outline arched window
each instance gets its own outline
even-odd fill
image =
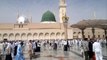
[[[21,39],[24,40],[26,40],[27,36],[26,37],[26,33],[22,33],[21,35]]]
[[[27,36],[27,40],[33,40],[32,37],[33,37],[31,33],[28,33]]]
[[[39,39],[43,39],[44,35],[43,37],[43,33],[39,33]]]
[[[98,38],[100,38],[100,35],[98,35]]]
[[[50,35],[51,39],[55,39],[55,33],[53,31]]]
[[[0,33],[0,40],[2,40],[2,35]]]
[[[6,33],[3,34],[3,39],[8,39],[8,34]]]
[[[14,40],[14,35],[15,34],[11,33],[9,35],[9,40]]]
[[[103,39],[105,36],[106,35],[103,35]]]
[[[76,32],[73,32],[73,34],[76,34]]]
[[[90,35],[88,35],[88,38],[90,38]]]
[[[61,37],[60,32],[57,32],[56,34],[56,38],[59,39],[60,39],[60,35]]]
[[[45,39],[49,39],[50,38],[49,33],[45,33]]]
[[[34,33],[33,35],[33,39],[37,39],[38,35],[38,33]]]
[[[20,40],[20,34],[18,33],[15,34],[15,39],[18,40]]]

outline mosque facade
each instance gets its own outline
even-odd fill
[[[55,39],[65,39],[65,35],[63,23],[62,17],[66,15],[66,5],[67,7],[66,2],[65,0],[60,0],[59,9],[59,16],[60,22],[56,22],[56,21],[55,17],[53,13],[49,11],[47,11],[43,14],[42,19],[40,23],[34,23],[32,22],[32,18],[29,19],[24,16],[22,16],[18,15],[17,19],[17,23],[0,23],[0,40],[6,39],[11,40],[35,40],[37,39],[42,40],[46,39],[50,40]],[[69,23],[67,29],[67,38],[69,39],[78,38],[82,38],[81,32],[82,31],[77,28],[74,28],[70,27]],[[99,35],[101,35],[102,38],[104,34],[104,31],[101,29],[97,29],[98,33],[96,33],[97,37]],[[86,34],[85,32],[86,37],[92,36],[90,28],[85,30]]]
[[[66,13],[66,5],[65,0],[60,0],[59,12],[60,22],[56,22],[56,20],[54,15],[51,11],[47,11],[43,14],[42,19],[40,23],[33,23],[31,20],[33,19],[28,19],[24,16],[22,16],[18,15],[17,19],[17,23],[0,23],[0,40],[6,39],[11,40],[34,40],[38,39],[40,40],[47,39],[51,40],[49,39],[64,39],[64,34],[65,36],[64,29],[62,19],[62,15],[63,17]],[[68,27],[68,39],[72,39],[73,38],[72,36],[73,32],[72,34],[72,28]]]

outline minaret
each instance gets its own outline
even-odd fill
[[[94,17],[92,18],[96,19],[96,12],[94,11],[93,15]]]
[[[60,0],[59,7],[59,15],[60,23],[63,23],[62,18],[62,17],[66,15],[66,0]]]
[[[30,16],[29,22],[32,23],[32,16]]]
[[[17,19],[17,23],[18,23],[18,19],[20,15],[19,16],[19,11],[18,11],[16,19]]]

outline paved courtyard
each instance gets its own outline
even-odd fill
[[[59,49],[55,51],[56,50],[46,48],[46,49],[41,48],[41,52],[40,53],[36,53],[37,57],[32,59],[33,60],[84,60],[84,59],[81,54],[80,51],[75,50],[71,49],[70,51],[63,51],[63,49]],[[103,47],[102,51],[103,49],[103,60],[107,60],[107,47]],[[29,57],[27,52],[26,51],[24,55],[26,59],[27,60],[29,60]]]
[[[102,50],[103,60],[107,60],[107,46],[105,44],[102,48]],[[79,49],[71,49],[72,52],[77,55],[82,57],[81,53]]]
[[[84,60],[84,58],[82,56],[80,51],[75,49],[70,49],[70,51],[63,51],[63,48],[58,48],[58,50],[53,50],[53,49],[48,47],[44,48],[42,46],[41,51],[42,52],[36,53],[36,57],[31,60]],[[107,60],[107,46],[104,46],[102,50],[103,56],[103,60]],[[29,57],[27,51],[28,50],[24,51],[24,54],[25,60],[29,60]]]
[[[41,55],[37,57],[32,59],[33,60],[83,60],[83,58],[79,56],[74,53],[73,53],[70,51],[64,51],[61,49],[56,50],[58,51],[51,50],[53,49],[47,49],[45,50],[41,49],[43,50],[39,53],[36,54],[40,55],[39,54]],[[26,60],[29,60],[28,53],[25,53],[25,56]]]
[[[107,46],[104,46],[102,50],[103,56],[104,59],[107,60]]]

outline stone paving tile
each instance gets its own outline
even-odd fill
[[[32,60],[82,60],[84,59],[80,57],[73,53],[69,51],[67,52],[61,50],[55,51],[51,50],[49,51],[48,49],[47,51],[43,51],[40,53],[40,57],[39,57],[35,59]],[[25,60],[30,60],[28,58]],[[27,54],[24,55],[27,57]]]
[[[104,47],[102,50],[104,56],[107,56],[107,47]]]
[[[51,49],[44,49],[46,50],[42,49],[40,53],[40,57],[31,59],[34,60],[84,60],[82,57],[76,54],[71,51],[66,52],[61,49],[59,49],[56,51],[55,51]],[[29,57],[27,52],[23,55],[25,55],[26,60],[29,60]],[[106,54],[107,52],[103,52],[103,54],[106,56],[103,58],[106,58],[107,57]],[[106,51],[107,49],[107,48],[104,48],[103,51]],[[105,60],[107,59],[103,59]],[[78,52],[77,51],[77,53],[78,53]]]

